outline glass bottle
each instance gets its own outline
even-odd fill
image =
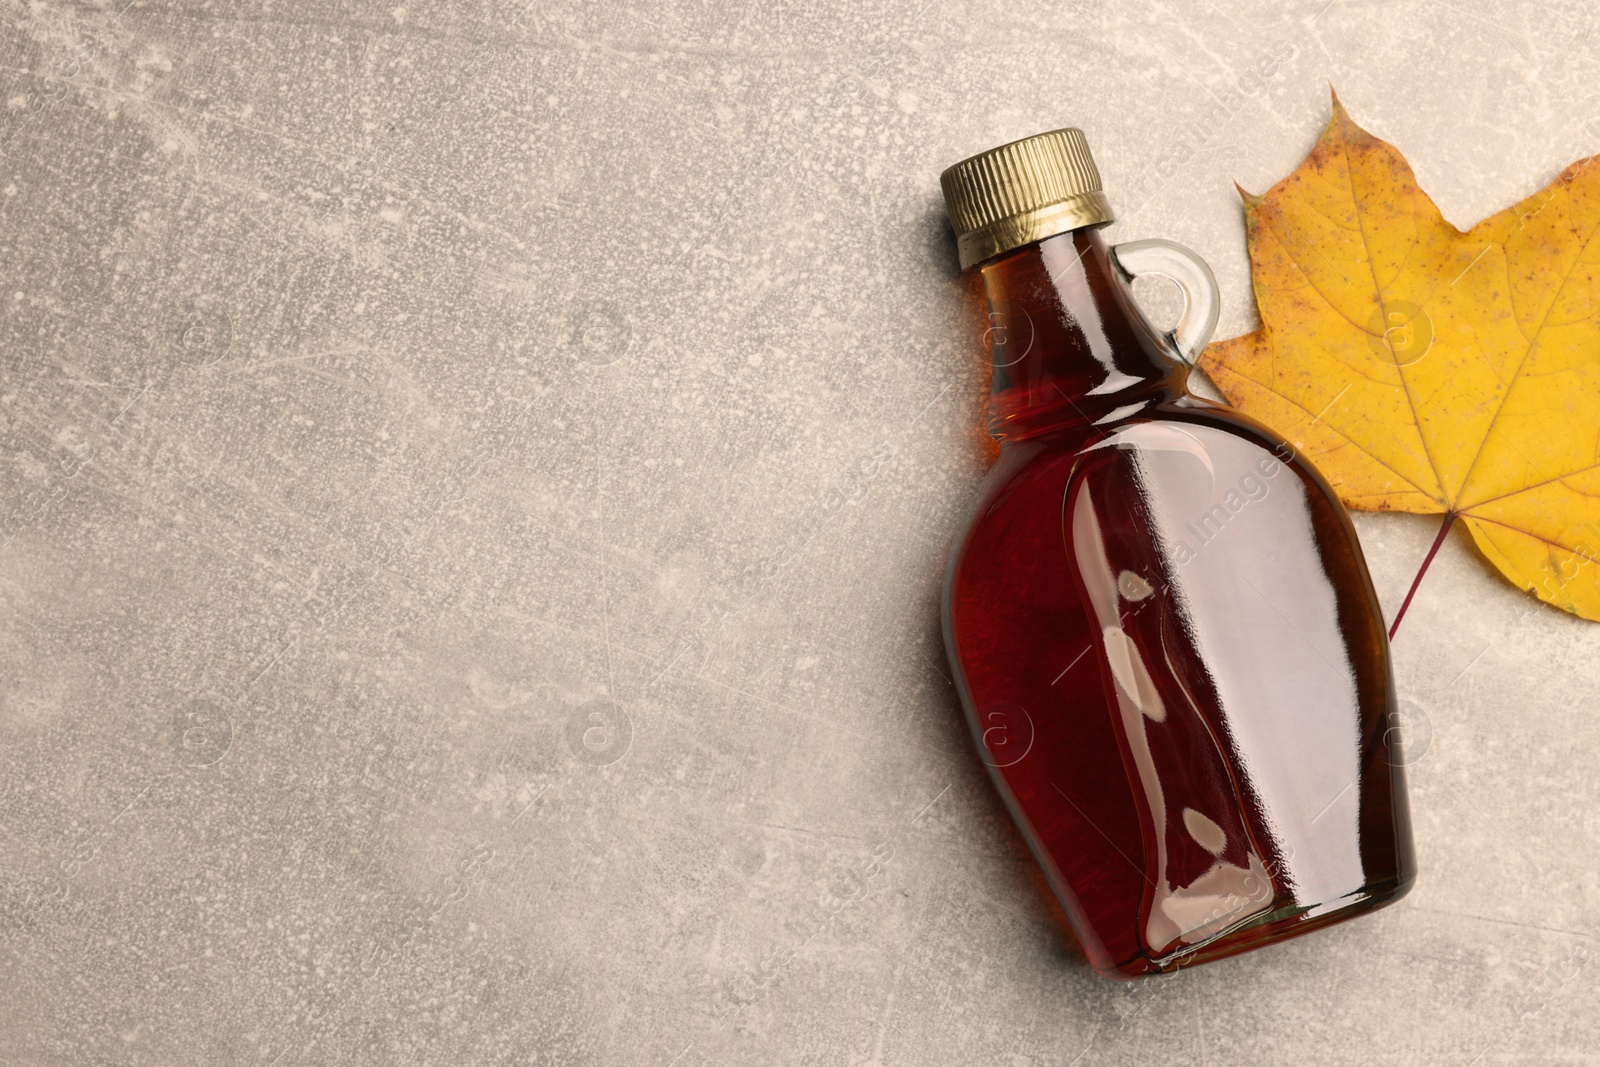
[[[941,179],[964,270],[973,267],[987,296],[993,373],[990,430],[1001,446],[974,513],[951,554],[942,607],[947,650],[979,752],[1098,972],[1127,977],[1213,960],[1371,911],[1404,895],[1416,876],[1388,646],[1380,610],[1350,518],[1320,474],[1280,436],[1241,413],[1186,391],[1188,367],[1215,327],[1219,302],[1210,269],[1189,250],[1163,240],[1108,246],[1098,229],[1113,219],[1081,131],[1066,128],[1006,145],[952,166]],[[1145,271],[1170,277],[1185,292],[1185,312],[1173,332],[1158,332],[1136,308],[1129,282]]]

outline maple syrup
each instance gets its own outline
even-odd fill
[[[1416,876],[1387,638],[1355,532],[1343,507],[1313,466],[1264,425],[1186,390],[1188,366],[1216,323],[1215,282],[1193,253],[1162,241],[1109,247],[1098,230],[1112,218],[1080,131],[1061,130],[1004,146],[951,167],[942,179],[963,262],[987,297],[993,377],[990,429],[1001,448],[969,524],[952,552],[943,598],[946,646],[979,752],[1097,971],[1129,977],[1217,959],[1352,917],[1400,898]],[[1145,270],[1169,275],[1186,291],[1187,311],[1174,332],[1159,333],[1135,307],[1128,280]]]

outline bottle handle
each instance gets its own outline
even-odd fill
[[[1184,296],[1184,309],[1176,326],[1162,335],[1184,362],[1193,365],[1215,330],[1220,314],[1220,295],[1213,273],[1203,259],[1182,244],[1162,239],[1145,239],[1116,245],[1111,248],[1111,256],[1127,283],[1142,275],[1153,274],[1167,277],[1178,285]]]

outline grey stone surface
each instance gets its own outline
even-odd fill
[[[974,317],[941,216],[937,172],[968,153],[1058,124],[1085,127],[1120,215],[1113,238],[1172,237],[1207,256],[1226,291],[1221,337],[1255,325],[1235,181],[1260,191],[1296,165],[1327,118],[1330,81],[1359,122],[1402,147],[1449,218],[1464,225],[1529,193],[1600,144],[1597,16],[1578,4],[924,2],[593,5],[544,0],[11,3],[0,9],[0,488],[6,512],[0,579],[0,1064],[1318,1064],[1595,1063],[1600,631],[1516,593],[1453,536],[1396,640],[1399,685],[1417,721],[1412,791],[1422,878],[1405,902],[1369,918],[1165,981],[1116,985],[1090,973],[972,752],[946,677],[935,609],[944,553],[989,459],[979,429],[988,386]],[[1424,518],[1358,518],[1385,606],[1392,614],[1435,530]]]

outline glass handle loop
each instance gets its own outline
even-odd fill
[[[1176,283],[1184,296],[1184,310],[1175,327],[1162,335],[1185,363],[1193,365],[1215,330],[1220,314],[1220,295],[1212,270],[1195,252],[1175,242],[1161,239],[1146,239],[1116,245],[1111,250],[1112,258],[1127,282],[1147,273],[1166,277]]]

